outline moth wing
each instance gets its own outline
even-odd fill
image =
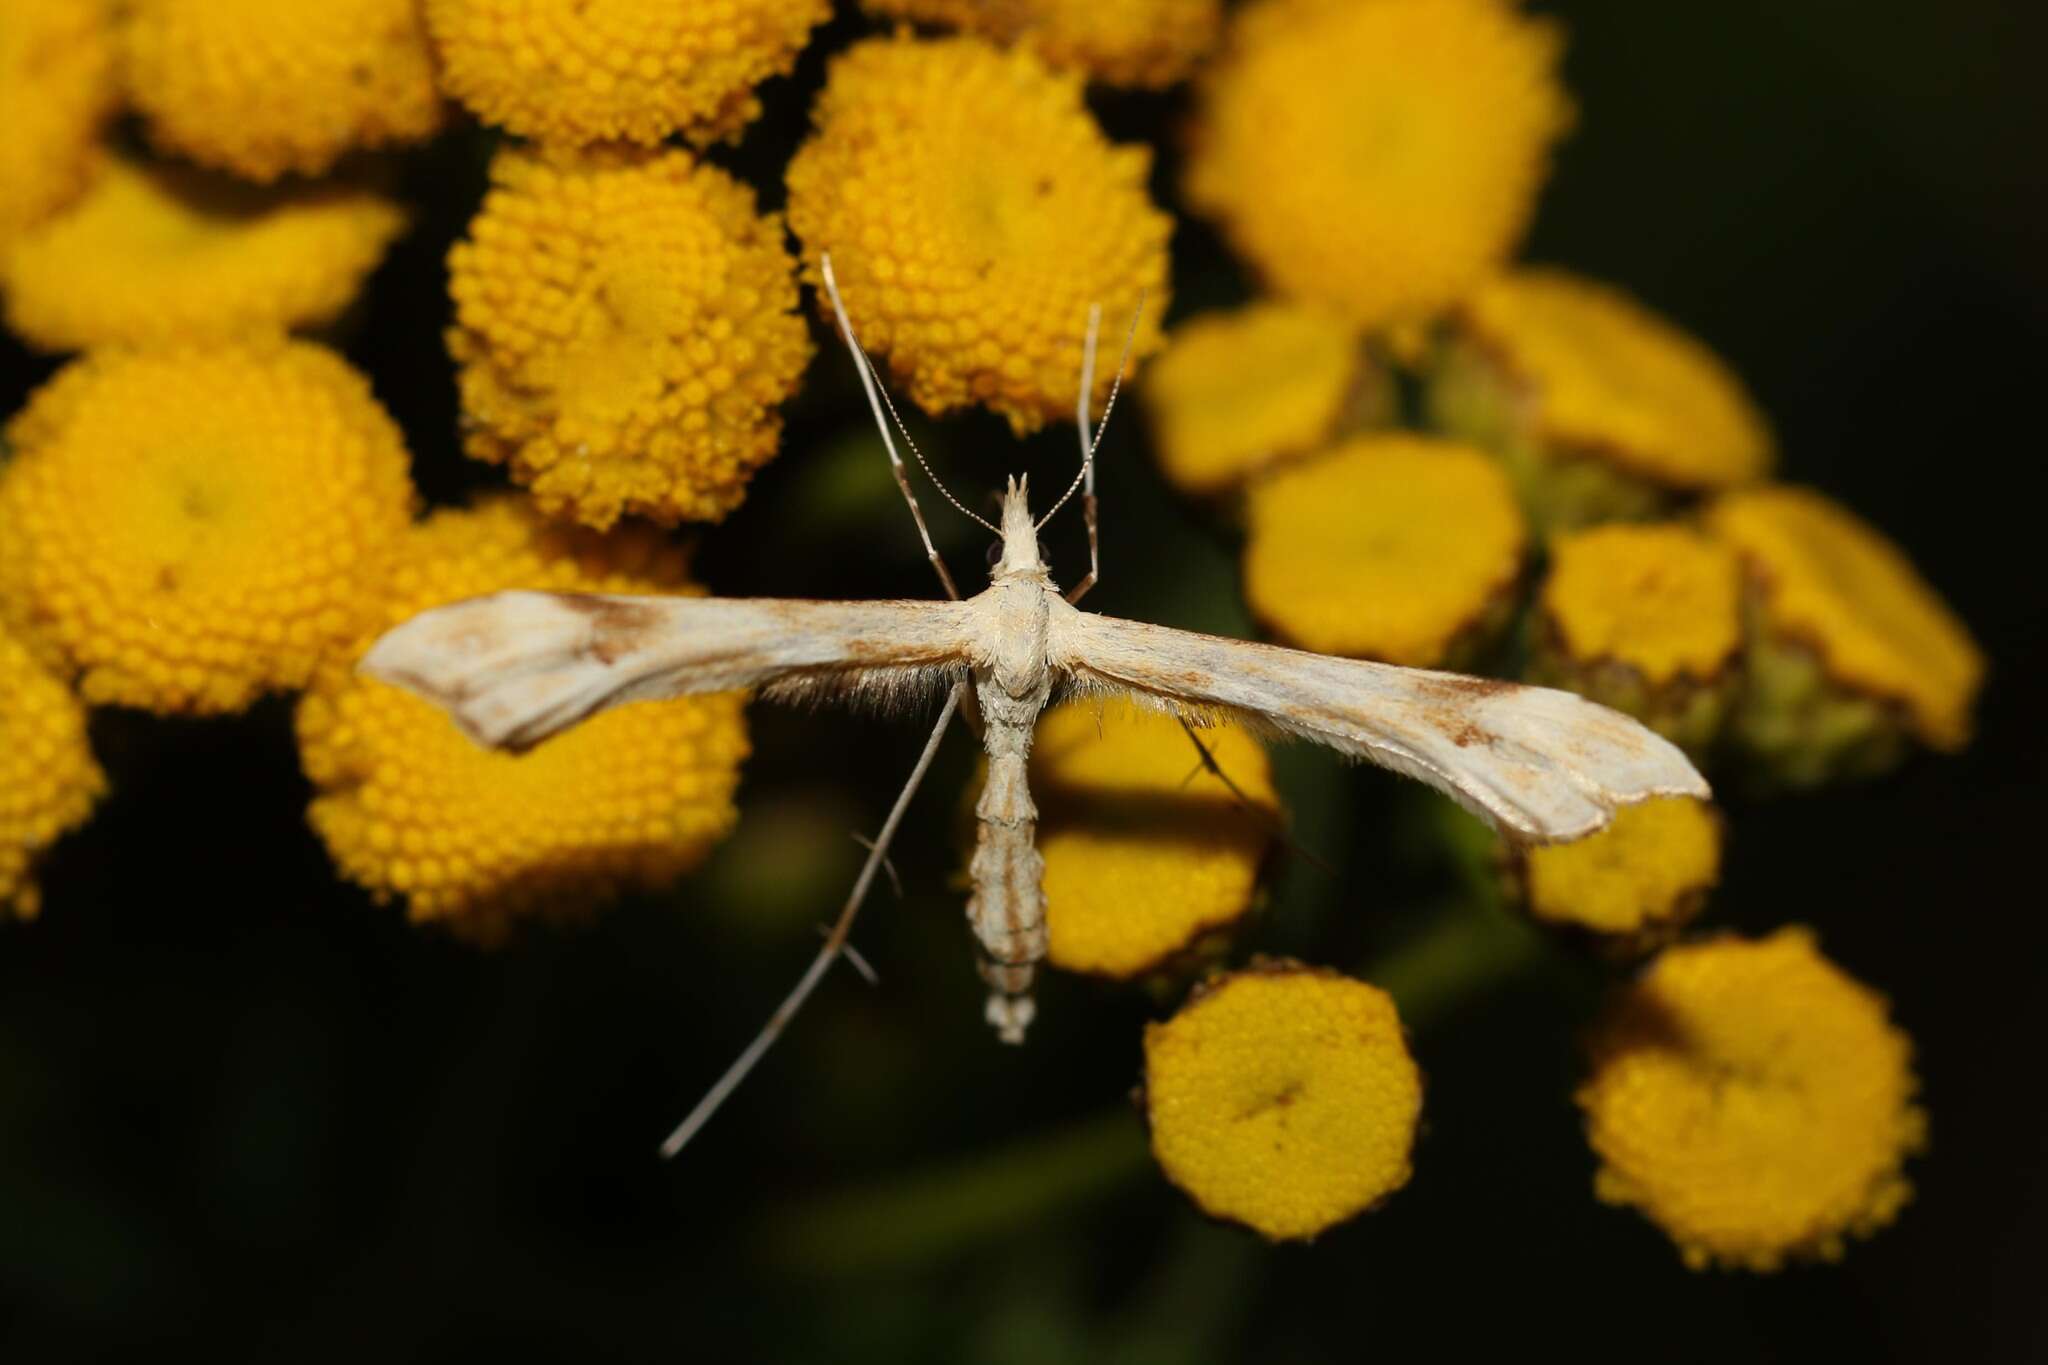
[[[835,602],[504,591],[426,610],[379,637],[359,663],[360,671],[416,693],[444,708],[464,731],[484,746],[527,748],[603,709],[635,701],[757,687],[798,695],[855,692],[889,700],[929,686],[965,666],[970,641],[968,616],[959,603],[915,601]]]
[[[1631,718],[1568,692],[1323,655],[1076,612],[1056,619],[1051,661],[1082,686],[1134,692],[1170,709],[1225,709],[1281,732],[1313,741],[1426,782],[1494,825],[1526,839],[1545,842],[1579,839],[1605,826],[1620,806],[1657,796],[1709,797],[1709,787],[1680,749]]]

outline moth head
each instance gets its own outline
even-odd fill
[[[998,582],[1015,577],[1046,577],[1047,571],[1037,539],[1036,528],[1028,503],[1028,476],[1011,476],[1005,493],[1002,517],[1002,551],[992,570],[991,579]]]

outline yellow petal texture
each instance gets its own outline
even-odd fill
[[[424,0],[425,13],[440,55],[444,87],[485,121],[537,140],[578,145],[613,139],[652,145],[677,132],[699,145],[733,137],[762,111],[754,90],[764,79],[789,72],[814,27],[830,16],[829,0],[720,0],[719,4],[673,0]]]
[[[1439,665],[1500,612],[1520,572],[1528,534],[1511,486],[1495,461],[1471,447],[1421,436],[1382,434],[1354,438],[1302,464],[1278,471],[1247,490],[1247,541],[1243,556],[1244,594],[1255,615],[1275,636],[1298,648],[1415,666]]]
[[[1462,308],[1459,326],[1502,367],[1518,392],[1518,407],[1538,438],[1555,451],[1598,458],[1662,486],[1687,491],[1716,489],[1759,479],[1768,472],[1775,454],[1771,430],[1737,377],[1703,344],[1618,290],[1555,269],[1531,268],[1505,273],[1476,292]]]
[[[0,610],[78,681],[87,702],[203,715],[239,710],[265,692],[302,686],[320,661],[355,638],[375,606],[390,554],[407,526],[414,499],[402,437],[360,376],[339,357],[308,342],[268,341],[144,352],[98,351],[69,365],[35,395],[7,429],[14,456],[0,471]]]
[[[1201,80],[1184,185],[1189,204],[1217,220],[1232,245],[1279,291],[1338,308],[1362,327],[1421,320],[1456,300],[1508,257],[1520,237],[1547,168],[1548,148],[1570,122],[1569,104],[1553,73],[1561,43],[1554,26],[1526,18],[1506,0],[1260,0],[1237,13],[1220,57]]]
[[[1774,487],[1727,495],[1707,510],[1707,529],[1740,553],[1761,594],[1764,629],[1814,650],[1831,681],[1850,690],[1895,702],[1905,707],[1921,740],[1936,748],[1956,750],[1969,741],[1972,703],[1984,676],[1985,658],[1965,627],[1895,545],[1855,515],[1817,493],[1796,487]]]
[[[749,476],[776,453],[782,426],[777,405],[793,392],[812,351],[779,218],[756,212],[752,190],[686,153],[596,149],[586,153],[507,150],[492,163],[493,189],[449,260],[456,321],[448,342],[459,367],[469,455],[510,467],[548,512],[604,529],[626,512],[663,522],[719,519],[742,501]]]
[[[288,172],[320,174],[351,149],[414,142],[435,133],[443,119],[430,50],[415,0],[126,0],[120,36],[128,91],[155,145],[200,163],[266,182]]]
[[[81,824],[105,789],[105,779],[87,743],[85,707],[16,640],[0,629],[0,916],[32,917],[39,910],[39,891],[31,876],[36,856],[65,832]]]
[[[1178,489],[1204,497],[1232,490],[1261,469],[1328,444],[1359,395],[1367,363],[1356,330],[1323,309],[1266,300],[1235,311],[1202,314],[1175,329],[1140,391],[1152,424],[1160,466]]]
[[[865,346],[888,362],[917,402],[934,415],[976,401],[1003,415],[1020,434],[1075,410],[1089,305],[1102,307],[1102,353],[1094,390],[1098,405],[1108,394],[1122,337],[1144,294],[1130,355],[1141,359],[1162,345],[1171,220],[1147,198],[1148,148],[1110,145],[1083,105],[1080,78],[1053,74],[1028,52],[1002,52],[975,38],[916,41],[902,36],[860,43],[834,60],[812,114],[815,132],[788,167],[789,222],[802,243],[805,277],[821,285],[820,254],[830,252],[849,314]]]
[[[1084,699],[1053,707],[1040,720],[1030,757],[1030,785],[1041,811],[1037,845],[1043,856],[1051,963],[1063,969],[1122,979],[1157,968],[1205,934],[1236,922],[1252,905],[1259,867],[1281,813],[1265,753],[1243,730],[1225,725],[1196,732],[1243,799],[1207,769],[1178,720],[1154,710]]]
[[[1027,46],[1054,67],[1078,69],[1109,84],[1158,88],[1182,80],[1215,43],[1221,28],[1221,0],[1121,0],[1106,4],[1096,0],[863,0],[863,7],[873,14],[948,25],[1000,42]]]
[[[1792,926],[1755,942],[1729,937],[1665,950],[1617,1005],[1592,1039],[1592,1073],[1578,1094],[1592,1147],[1602,1163],[1594,1186],[1600,1199],[1639,1208],[1674,1240],[1689,1265],[1775,1270],[1792,1258],[1839,1257],[1846,1237],[1867,1234],[1891,1221],[1911,1193],[1900,1167],[1924,1142],[1925,1116],[1914,1104],[1909,1038],[1888,1023],[1885,1000],[1822,957],[1812,931]]]
[[[22,230],[65,205],[86,187],[100,130],[117,103],[113,36],[107,7],[84,0],[10,0],[0,11],[0,138],[0,251]]]
[[[402,895],[414,920],[441,920],[466,936],[492,941],[519,917],[574,918],[627,890],[659,888],[694,866],[732,828],[739,763],[747,753],[741,693],[632,704],[605,712],[519,755],[484,749],[472,742],[433,704],[338,664],[324,670],[301,702],[297,723],[302,762],[317,792],[308,817],[344,875],[382,899]],[[606,537],[549,523],[523,499],[508,497],[433,515],[409,537],[377,630],[432,606],[508,588],[583,592],[694,593],[679,552],[648,527],[626,527]]]
[[[1305,1240],[1364,1211],[1407,1182],[1421,1103],[1421,1081],[1391,999],[1376,987],[1330,972],[1286,963],[1227,975],[1205,988],[1167,1022],[1148,1025],[1145,1036],[1145,1102],[1155,1156],[1168,1178],[1210,1215],[1247,1225],[1271,1240]]]
[[[1669,933],[1697,913],[1718,878],[1722,844],[1721,824],[1711,805],[1688,798],[1658,798],[1621,808],[1609,826],[1592,836],[1569,843],[1533,846],[1524,855],[1522,872],[1529,911],[1539,920],[1605,935],[1652,936]]]
[[[1679,525],[1611,525],[1558,536],[1551,542],[1551,567],[1537,601],[1545,624],[1570,660],[1582,664],[1608,660],[1628,665],[1653,685],[1714,678],[1734,663],[1742,644],[1741,575],[1738,559],[1724,546]]]
[[[111,157],[90,191],[76,205],[23,236],[5,261],[7,324],[32,344],[47,350],[71,350],[112,344],[226,339],[260,331],[320,325],[346,307],[406,221],[398,204],[368,189],[336,182],[285,188],[257,187],[183,167],[143,165]]]

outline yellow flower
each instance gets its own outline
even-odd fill
[[[1261,861],[1281,812],[1263,749],[1242,730],[1224,725],[1198,732],[1218,765],[1246,800],[1206,769],[1177,719],[1128,704],[1075,700],[1049,710],[1039,723],[1030,758],[1030,784],[1042,810],[1037,844],[1043,856],[1051,964],[1067,970],[1126,980],[1153,971],[1203,938],[1235,923],[1251,907]]]
[[[1494,460],[1461,444],[1390,432],[1354,438],[1305,463],[1278,471],[1247,490],[1244,594],[1255,615],[1275,636],[1299,648],[1416,666],[1435,666],[1467,656],[1504,620],[1521,567],[1528,535],[1510,485]]]
[[[433,704],[335,664],[323,670],[299,707],[297,725],[303,765],[317,792],[308,817],[344,874],[382,900],[403,895],[415,920],[444,919],[465,936],[494,940],[518,917],[574,917],[627,890],[660,888],[695,865],[732,828],[738,765],[747,752],[741,693],[636,704],[608,711],[520,755],[479,748]],[[470,509],[439,512],[410,535],[377,623],[358,642],[352,658],[381,630],[431,606],[508,588],[564,591],[693,593],[679,552],[648,527],[626,527],[605,537],[548,523],[524,500],[505,495]]]
[[[457,319],[448,341],[459,367],[469,455],[510,465],[547,511],[603,529],[627,512],[664,522],[720,519],[741,502],[749,475],[777,451],[782,422],[775,406],[793,392],[812,351],[779,218],[755,212],[753,192],[724,172],[678,151],[648,153],[602,149],[580,154],[507,150],[492,165],[494,188],[449,262]]]
[[[1109,84],[1158,88],[1181,81],[1214,44],[1221,27],[1221,0],[1122,0],[1108,5],[1095,0],[862,0],[869,13],[950,25],[1001,43],[1026,45],[1053,67],[1075,68]]]
[[[803,244],[806,277],[821,284],[820,254],[830,252],[850,317],[866,346],[883,355],[926,411],[937,414],[977,400],[1005,416],[1019,434],[1074,411],[1089,307],[1101,305],[1105,357],[1098,365],[1094,400],[1107,397],[1125,324],[1146,294],[1130,354],[1139,359],[1161,347],[1171,220],[1145,197],[1149,150],[1111,145],[1085,109],[1079,78],[1054,75],[1027,52],[1003,53],[974,38],[920,42],[901,37],[860,43],[834,60],[812,115],[816,131],[788,167],[789,223]]]
[[[1206,313],[1176,328],[1140,392],[1151,419],[1159,461],[1169,480],[1186,494],[1204,496],[1230,492],[1261,470],[1327,445],[1343,427],[1359,425],[1392,405],[1385,374],[1368,361],[1356,331],[1323,310],[1269,300],[1236,311]]]
[[[87,186],[100,130],[117,103],[112,34],[105,7],[82,0],[11,0],[0,13],[0,129],[7,130],[0,138],[0,251],[21,231],[64,206]]]
[[[363,626],[388,555],[408,524],[413,498],[403,440],[360,376],[336,355],[309,343],[274,341],[146,352],[99,351],[71,364],[38,393],[7,430],[15,455],[0,472],[0,610],[80,682],[86,701],[197,715],[239,710],[265,691],[301,687],[322,659],[355,638]]]
[[[345,308],[406,220],[398,205],[367,189],[335,183],[284,189],[259,188],[179,167],[141,165],[112,157],[90,192],[72,208],[22,237],[5,261],[7,323],[33,345],[53,351],[123,343],[226,339],[270,329],[320,325]]]
[[[1371,985],[1328,972],[1281,962],[1222,977],[1199,993],[1168,1022],[1147,1025],[1144,1097],[1155,1155],[1166,1175],[1210,1215],[1243,1223],[1273,1241],[1307,1239],[1366,1210],[1406,1183],[1421,1104],[1421,1081],[1390,997]]]
[[[81,824],[105,789],[105,779],[89,748],[84,707],[57,679],[49,674],[22,644],[0,630],[0,919],[10,912],[24,918],[34,917],[39,907],[38,889],[30,876],[36,856],[63,833]]]
[[[1911,1193],[1900,1167],[1924,1142],[1925,1116],[1914,1104],[1909,1039],[1887,1022],[1885,1000],[1821,957],[1813,932],[1795,926],[1754,942],[1731,937],[1666,950],[1622,999],[1592,1041],[1592,1075],[1576,1096],[1587,1117],[1589,1140],[1602,1163],[1594,1188],[1603,1201],[1637,1206],[1670,1236],[1694,1269],[1714,1264],[1769,1272],[1793,1258],[1838,1258],[1848,1235],[1865,1235],[1890,1222]]]
[[[1519,853],[1520,878],[1531,915],[1544,922],[1613,937],[1624,947],[1645,947],[1672,934],[1699,911],[1718,879],[1722,842],[1721,823],[1711,805],[1688,798],[1658,798],[1623,808],[1607,828],[1589,837],[1569,843],[1533,846]]]
[[[320,174],[351,149],[422,140],[439,128],[443,114],[434,82],[432,55],[413,0],[127,0],[120,33],[128,90],[157,147],[264,182],[288,172]]]
[[[1553,74],[1561,42],[1554,26],[1525,18],[1506,0],[1267,0],[1245,7],[1231,23],[1224,54],[1202,80],[1184,186],[1190,204],[1217,219],[1230,242],[1280,291],[1337,307],[1362,327],[1420,321],[1456,300],[1506,259],[1518,241],[1547,168],[1548,147],[1568,126],[1571,109]]]
[[[762,111],[753,89],[766,78],[788,73],[814,27],[830,16],[829,0],[724,0],[716,5],[672,0],[425,0],[425,15],[439,50],[445,88],[484,120],[540,141],[578,145],[617,139],[652,145],[679,131],[697,145],[733,138]]]

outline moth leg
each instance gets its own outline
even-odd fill
[[[1089,403],[1092,392],[1100,316],[1100,305],[1091,305],[1084,346],[1083,366],[1077,402],[1077,426],[1083,459],[1083,508],[1089,548],[1089,572],[1065,596],[1070,605],[1077,604],[1099,580],[1098,503],[1096,493],[1092,435],[1090,429]]]

